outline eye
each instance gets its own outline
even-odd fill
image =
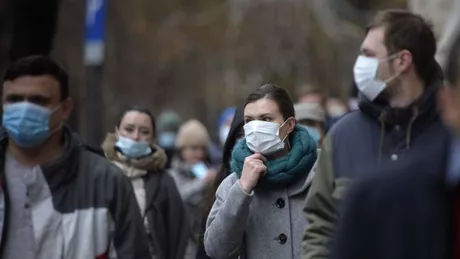
[[[267,116],[264,116],[260,119],[263,121],[271,122],[272,120],[272,118]]]
[[[45,106],[51,102],[50,98],[48,98],[41,96],[30,96],[28,99],[29,102],[42,106]]]
[[[251,122],[253,120],[251,119],[245,119],[244,122],[245,124]]]
[[[150,135],[150,131],[146,130],[143,130],[142,132],[141,130],[141,134],[145,136],[149,136]]]
[[[125,131],[130,133],[134,131],[134,128],[130,127],[125,127],[124,129]]]

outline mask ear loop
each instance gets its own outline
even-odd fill
[[[379,65],[384,62],[387,62],[397,57],[397,55],[401,52],[397,52],[383,59],[379,60]],[[392,81],[401,75],[399,74],[401,73],[396,73],[396,74],[387,79],[383,80],[379,80],[386,84],[390,83]]]
[[[51,136],[55,134],[57,132],[64,126],[64,122],[62,120],[59,125],[55,128],[51,130],[49,136]],[[53,116],[57,110],[58,112],[58,110],[63,107],[63,102],[60,103],[51,110],[49,117]]]
[[[284,138],[283,137],[282,142],[284,142],[287,140],[288,148],[291,149],[291,147],[289,139],[286,138],[288,138],[288,136],[289,136],[291,132],[288,132]],[[290,120],[294,118],[291,117],[289,118],[282,124],[281,125],[279,128],[280,129]],[[278,133],[279,135],[279,131],[278,129]]]

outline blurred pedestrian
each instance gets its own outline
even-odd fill
[[[67,73],[48,57],[38,56],[30,56],[11,63],[3,76],[3,127],[0,136],[0,162],[2,166],[0,174],[0,229],[2,237],[0,243],[0,258],[5,259],[19,258],[24,259],[70,259],[95,258],[146,259],[150,258],[147,239],[131,185],[119,169],[101,155],[91,152],[65,124],[72,111],[72,100],[69,95],[69,81]]]
[[[177,153],[172,162],[172,166],[170,172],[176,183],[182,198],[186,206],[186,210],[190,223],[192,232],[185,258],[195,258],[203,213],[205,196],[207,188],[211,185],[215,178],[216,174],[215,170],[210,167],[209,151],[210,139],[207,130],[203,124],[196,120],[192,119],[182,124],[179,130],[176,142]]]
[[[223,111],[218,121],[218,130],[217,134],[220,142],[216,143],[211,141],[210,143],[209,150],[210,166],[216,169],[220,167],[222,159],[222,149],[226,139],[235,111],[235,107],[230,107]]]
[[[167,157],[167,162],[164,168],[169,169],[171,166],[171,161],[175,154],[175,145],[177,134],[179,128],[181,123],[181,119],[179,115],[172,111],[167,111],[162,113],[161,113],[158,119],[158,144],[165,150]]]
[[[225,144],[230,131],[234,116],[235,116],[236,108],[234,107],[230,107],[226,109],[225,109],[220,116],[218,124],[219,138],[220,144],[223,148]]]
[[[358,179],[376,173],[375,167],[384,163],[394,163],[396,167],[406,160],[415,161],[420,154],[426,151],[426,147],[441,152],[444,147],[447,133],[442,123],[436,106],[437,92],[443,83],[442,72],[434,58],[436,47],[435,37],[429,24],[420,16],[405,10],[385,10],[377,14],[369,27],[354,68],[354,76],[361,98],[358,111],[348,113],[336,123],[324,139],[316,174],[309,194],[306,200],[305,211],[309,223],[304,238],[303,247],[304,259],[329,258],[331,238],[338,213],[337,208],[353,179]]]
[[[431,146],[422,153],[423,157],[402,168],[384,168],[379,177],[373,177],[356,184],[349,194],[343,210],[334,247],[334,259],[362,259],[366,258],[381,259],[443,259],[460,258],[460,113],[460,37],[458,33],[449,54],[446,69],[447,84],[440,92],[440,106],[444,122],[452,132],[452,138],[448,147],[442,150]]]
[[[207,254],[213,259],[236,258],[262,258],[266,259],[275,258],[300,258],[301,254],[299,250],[302,232],[307,223],[301,211],[311,178],[309,174],[317,158],[316,143],[304,128],[296,125],[293,103],[285,90],[275,85],[268,84],[260,87],[248,96],[245,103],[244,112],[244,126],[245,138],[237,143],[232,152],[231,165],[233,173],[224,180],[219,187],[216,194],[216,199],[208,218],[204,241]]]
[[[305,102],[310,103],[319,103],[324,109],[325,107],[326,101],[326,97],[322,90],[321,89],[313,85],[309,84],[304,84],[306,85],[303,85],[298,93],[298,99],[297,101],[301,103]]]
[[[154,118],[149,110],[138,107],[133,107],[124,111],[118,120],[114,133],[108,133],[103,144],[103,149],[107,158],[120,168],[131,181],[140,210],[139,214],[143,216],[145,229],[150,241],[150,249],[153,259],[180,259],[184,258],[189,236],[189,223],[187,219],[183,202],[173,179],[164,169],[167,159],[163,149],[156,144],[156,126]]]
[[[308,131],[310,135],[316,142],[319,146],[325,134],[326,113],[320,104],[315,102],[310,103],[298,103],[294,105],[297,123]]]
[[[333,97],[329,97],[326,101],[327,124],[327,126],[328,130],[332,128],[334,124],[338,122],[349,110],[348,104],[347,104],[340,99],[338,98]]]
[[[211,259],[205,252],[203,240],[206,227],[206,220],[211,208],[214,203],[216,199],[216,192],[218,188],[221,183],[226,177],[232,173],[230,166],[231,154],[235,145],[240,139],[244,137],[243,126],[244,122],[243,115],[243,108],[238,108],[235,113],[223,148],[222,163],[217,173],[214,181],[208,191],[206,197],[204,209],[204,217],[202,223],[202,229],[200,233],[200,241],[197,253],[196,259]]]

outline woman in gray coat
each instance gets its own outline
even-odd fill
[[[244,124],[245,139],[238,142],[233,151],[231,165],[233,173],[225,179],[217,190],[216,199],[208,218],[204,241],[206,252],[211,258],[218,259],[236,258],[257,259],[284,258],[300,259],[300,252],[302,235],[307,223],[302,213],[302,208],[312,176],[310,172],[316,161],[317,156],[316,143],[305,129],[296,125],[294,108],[291,100],[285,90],[275,85],[264,85],[249,95],[245,103],[244,112]]]

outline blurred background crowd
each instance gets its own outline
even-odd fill
[[[178,187],[177,206],[183,200],[192,227],[192,237],[188,241],[188,233],[183,234],[187,243],[187,258],[193,258],[205,248],[201,243],[206,217],[211,209],[217,186],[223,179],[229,170],[230,152],[237,141],[244,136],[242,107],[245,98],[259,86],[267,83],[279,85],[283,90],[271,85],[272,91],[287,92],[294,105],[296,121],[319,146],[328,131],[344,114],[358,108],[358,91],[353,79],[353,67],[366,31],[366,25],[377,10],[392,8],[408,9],[431,20],[438,45],[436,58],[440,64],[444,64],[448,50],[460,24],[460,0],[217,0],[174,0],[162,1],[140,0],[2,0],[0,4],[0,72],[14,60],[36,54],[52,56],[70,75],[70,94],[75,102],[75,109],[69,121],[70,126],[92,147],[103,147],[106,156],[125,171],[132,181],[137,199],[142,201],[146,193],[139,195],[135,180],[151,171],[167,169]],[[137,171],[131,170],[132,162],[115,154],[134,141],[148,141],[156,143],[145,153],[134,154],[133,157],[152,156],[149,166]],[[134,140],[127,137],[134,132],[128,120],[140,115],[146,118],[147,130]],[[316,164],[316,145],[314,145],[312,162],[308,171]],[[286,201],[277,199],[276,207],[283,208]],[[285,233],[279,235],[280,244],[287,242]],[[142,214],[147,213],[150,208],[140,207]],[[169,222],[182,222],[183,217]],[[396,161],[399,157],[394,155],[390,158]]]
[[[261,0],[246,1],[234,0],[161,1],[133,0],[128,2],[120,0],[41,0],[5,0],[0,2],[0,71],[12,60],[33,54],[49,54],[69,72],[71,77],[71,91],[77,106],[70,123],[90,144],[99,145],[107,131],[112,130],[120,110],[134,103],[150,109],[157,118],[165,111],[175,111],[181,119],[196,118],[206,126],[213,141],[218,142],[222,122],[219,118],[225,109],[240,103],[254,87],[269,82],[279,84],[290,93],[292,98],[301,101],[311,98],[322,98],[327,113],[333,117],[356,107],[353,97],[352,76],[351,70],[363,36],[366,23],[375,11],[384,8],[407,8],[424,15],[432,21],[440,43],[445,44],[443,37],[447,28],[456,18],[450,14],[455,0],[315,0],[307,1],[295,0],[283,1]],[[316,96],[307,94],[316,91]]]

